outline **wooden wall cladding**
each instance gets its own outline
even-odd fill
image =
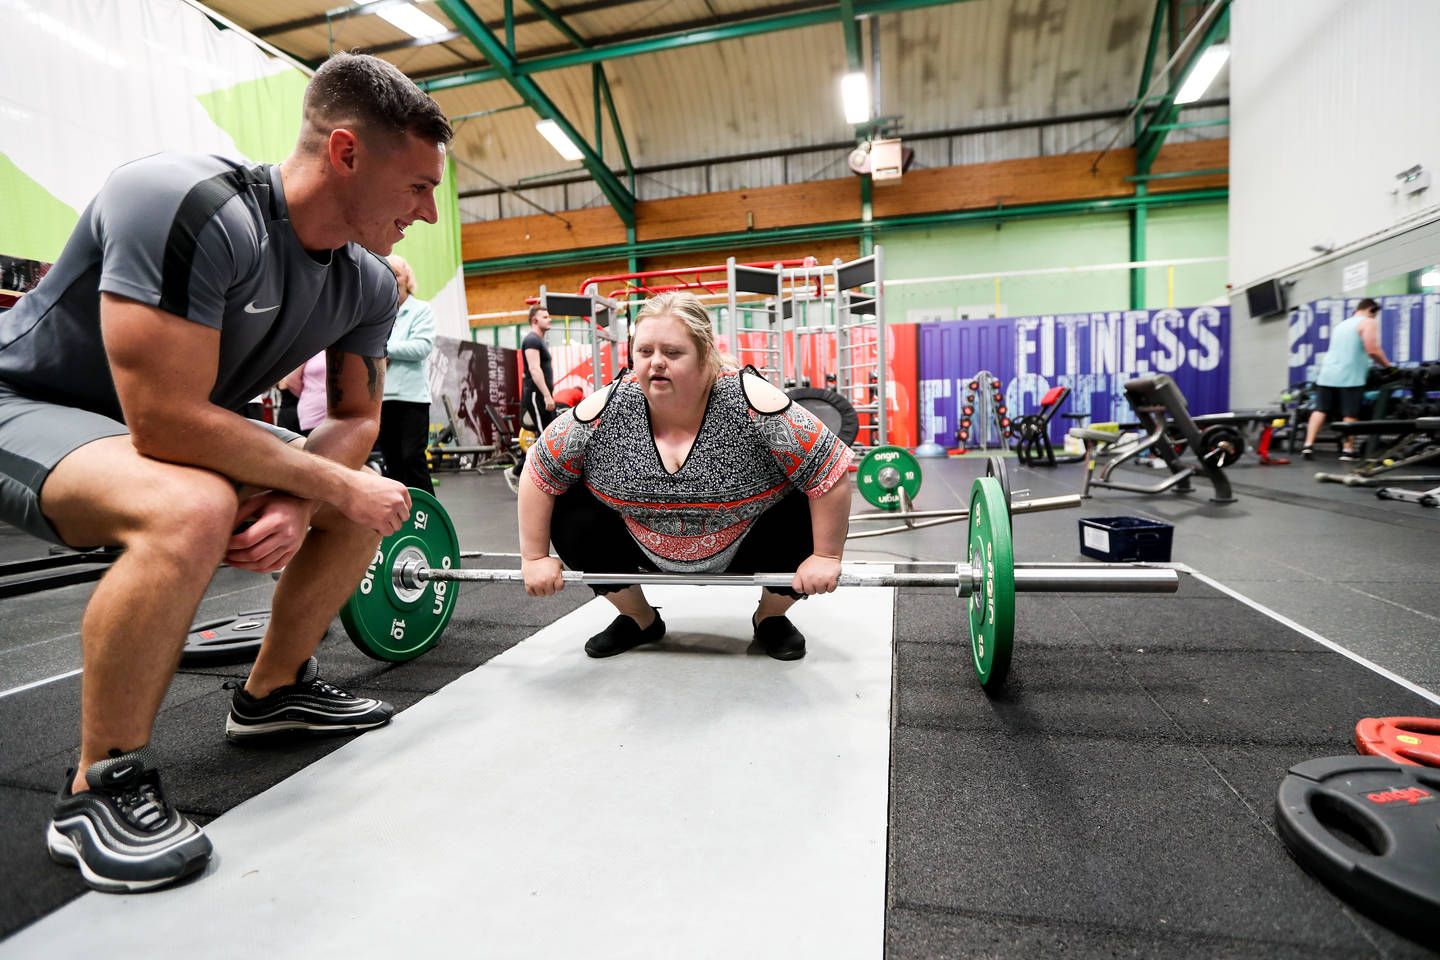
[[[484,314],[527,310],[526,298],[537,296],[542,283],[551,291],[576,292],[584,280],[592,276],[624,273],[628,270],[626,260],[619,260],[515,271],[466,277],[466,292],[468,312],[472,314]],[[520,322],[524,318],[512,317],[471,321],[471,326],[484,326]]]
[[[705,194],[637,203],[637,236],[640,241],[839,221],[857,218],[860,201],[859,178],[847,178]]]
[[[1229,169],[1229,139],[1212,139],[1164,146],[1157,156],[1151,172],[1156,174],[1209,169]],[[1197,177],[1187,177],[1154,181],[1149,182],[1150,193],[1168,192],[1203,189],[1228,186],[1228,172]]]
[[[1129,196],[1134,194],[1135,184],[1124,179],[1134,174],[1134,150],[1118,148],[1102,155],[1100,151],[910,171],[895,186],[876,186],[873,195],[874,217],[879,218],[943,211],[990,208],[1000,204],[1010,206]],[[1152,166],[1153,173],[1222,168],[1228,165],[1228,140],[1211,140],[1165,146]],[[1150,184],[1151,192],[1188,190],[1228,185],[1228,174],[1155,181]]]
[[[542,214],[462,224],[462,260],[480,260],[521,254],[602,246],[626,243],[626,230],[612,207],[599,208],[560,211],[559,216],[569,223],[568,227],[562,220]]]
[[[880,218],[936,212],[1132,196],[1136,185],[1124,179],[1133,174],[1134,150],[1117,148],[1102,155],[1094,152],[909,171],[899,185],[874,188],[874,216]],[[848,178],[648,201],[637,204],[637,238],[642,241],[859,219],[859,178]],[[625,243],[625,232],[615,212],[607,207],[562,212],[570,227],[555,218],[539,215],[462,225],[462,254],[466,261]],[[574,291],[586,277],[627,272],[624,259],[467,277],[467,300],[471,314],[523,310],[525,297],[536,295],[542,282],[552,289]],[[816,256],[821,263],[858,257],[858,238],[692,252],[643,260],[641,270],[721,264],[732,254],[743,263]],[[1229,140],[1219,139],[1167,145],[1160,152],[1151,171],[1156,174],[1228,167]],[[1228,173],[1149,181],[1152,194],[1228,186]]]

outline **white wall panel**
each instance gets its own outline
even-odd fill
[[[1231,7],[1232,18],[1229,266],[1232,288],[1231,404],[1240,407],[1270,404],[1287,381],[1288,325],[1282,321],[1249,321],[1242,290],[1253,282],[1277,274],[1301,271],[1317,257],[1310,247],[1321,240],[1359,247],[1404,223],[1433,215],[1440,184],[1412,198],[1392,193],[1396,173],[1416,163],[1440,168],[1440,128],[1433,123],[1430,102],[1440,83],[1440,61],[1430,49],[1440,30],[1440,4],[1430,0],[1242,0]],[[1313,287],[1329,274],[1337,282],[1339,267],[1325,266],[1292,290],[1292,298],[1320,296]]]
[[[1440,127],[1433,122],[1433,97],[1440,84],[1440,60],[1431,49],[1440,33],[1440,4],[1430,0],[1270,0],[1233,4],[1231,84],[1232,95],[1230,277],[1236,289],[1311,258],[1310,246],[1325,237],[1342,246],[1388,229],[1437,202],[1440,184],[1413,198],[1392,194],[1396,173],[1418,162],[1440,170]]]

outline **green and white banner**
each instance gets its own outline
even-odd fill
[[[233,32],[218,28],[197,10],[176,0],[0,0],[0,22],[5,25],[5,49],[0,58],[0,255],[44,261],[54,261],[83,209],[116,166],[164,150],[207,152],[258,162],[279,162],[292,150],[298,134],[306,75]],[[412,264],[418,283],[416,296],[433,304],[439,334],[468,339],[456,188],[452,167],[436,195],[440,218],[436,225],[416,224],[395,250]]]

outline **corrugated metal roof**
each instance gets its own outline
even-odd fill
[[[904,134],[1122,108],[1135,96],[1155,0],[970,0],[878,16],[881,113],[896,116]],[[847,141],[853,136],[839,109],[838,79],[847,67],[844,36],[838,22],[610,60],[604,64],[631,157],[640,166]],[[580,36],[593,41],[712,19],[798,10],[802,3],[768,0],[628,0],[565,16],[566,7],[598,5],[576,0],[552,6]],[[534,111],[521,109],[460,122],[455,154],[505,185],[579,165],[564,162],[534,129]],[[1106,147],[1114,135],[1118,121],[1096,121],[914,142],[918,162],[929,167]],[[843,159],[824,153],[654,174],[636,186],[641,198],[739,187],[843,175]],[[321,58],[331,49],[374,46],[404,39],[404,34],[376,16],[353,16],[270,36],[271,42],[306,58]],[[587,65],[533,74],[541,89],[588,140],[595,133],[592,69]],[[211,6],[250,29],[325,12],[325,0],[214,0]],[[381,53],[412,75],[460,69],[483,60],[472,44],[458,40]],[[517,104],[521,97],[502,80],[438,91],[435,97],[452,117]],[[542,20],[516,27],[520,56],[569,46],[561,32]],[[544,202],[598,202],[593,185],[547,189]],[[504,0],[471,0],[476,14],[491,23],[503,20]],[[493,182],[462,167],[458,178],[461,191],[490,188]],[[1172,131],[1175,141],[1225,135],[1225,126]],[[602,150],[613,167],[621,166],[607,117]],[[1189,120],[1225,117],[1224,108],[1185,116]],[[432,2],[420,6],[447,26],[450,22]],[[868,25],[861,42],[868,63],[872,48]],[[508,197],[497,206],[510,215],[517,202]],[[1224,96],[1223,77],[1209,96]],[[1128,128],[1118,145],[1130,143]]]

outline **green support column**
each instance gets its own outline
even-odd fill
[[[863,257],[871,254],[874,248],[873,229],[870,225],[873,220],[873,184],[870,174],[861,176],[861,220],[864,225],[861,230],[859,255]]]
[[[1136,205],[1130,212],[1129,258],[1132,263],[1146,260],[1147,216],[1147,206],[1142,203]],[[1143,268],[1131,268],[1130,273],[1130,309],[1137,310],[1146,309],[1146,288],[1147,270]],[[1136,197],[1144,197],[1148,191],[1145,183],[1136,184]]]

